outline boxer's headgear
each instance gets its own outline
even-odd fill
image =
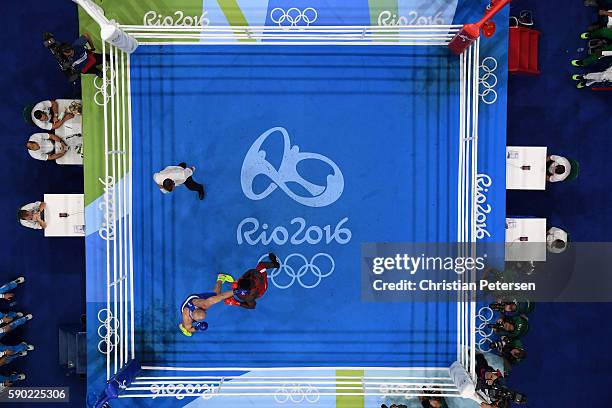
[[[233,293],[239,296],[245,296],[249,294],[254,285],[251,279],[239,279],[237,283],[237,289]]]

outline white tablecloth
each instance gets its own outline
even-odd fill
[[[546,186],[546,167],[547,147],[541,147],[507,146],[506,157],[506,188],[513,190],[544,190]]]
[[[74,236],[85,237],[84,194],[44,194],[44,201],[46,205],[44,216],[47,226],[44,230],[45,237]]]
[[[546,219],[542,218],[506,218],[506,253],[505,257],[506,261],[546,261]]]

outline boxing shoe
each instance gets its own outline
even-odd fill
[[[233,277],[232,276],[228,274],[220,273],[217,277],[217,281],[221,281],[222,283],[229,282],[227,283],[232,283],[235,281]]]
[[[271,251],[268,255],[271,261],[274,264],[274,268],[278,269],[280,267],[280,263],[277,256],[273,253]]]

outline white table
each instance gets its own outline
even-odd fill
[[[547,147],[523,146],[507,146],[506,151],[506,188],[513,190],[544,190],[546,186],[546,167]]]
[[[44,213],[44,218],[47,226],[44,230],[45,237],[75,237],[73,236],[85,237],[84,194],[44,194],[44,200],[46,207]]]
[[[546,244],[547,226],[546,219],[542,218],[506,218],[506,246],[505,261],[545,261],[547,250]]]
[[[71,135],[61,137],[66,142],[67,146],[67,150],[66,154],[56,160],[56,163],[62,165],[83,165],[82,147],[82,143],[83,139],[82,136]],[[60,145],[56,143],[56,146]]]

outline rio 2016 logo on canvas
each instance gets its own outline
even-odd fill
[[[291,145],[291,141],[287,130],[282,127],[274,127],[263,133],[252,145],[244,159],[241,172],[241,183],[244,194],[251,200],[261,200],[272,194],[275,190],[280,189],[293,200],[305,206],[312,207],[326,207],[339,199],[344,189],[344,178],[342,172],[335,162],[323,155],[317,153],[301,152],[297,145]],[[321,162],[329,166],[332,170],[332,174],[328,175],[326,185],[315,184],[305,179],[299,174],[298,165],[304,160],[312,160]],[[279,134],[283,139],[284,144],[281,164],[277,170],[266,158],[267,151],[260,149],[269,136]],[[256,177],[262,175],[269,177],[270,183],[264,191],[256,194],[253,190],[253,183]],[[289,183],[296,183],[306,191],[301,193],[292,190]]]
[[[245,156],[241,170],[241,186],[244,194],[249,200],[258,201],[276,198],[283,193],[295,202],[305,207],[318,208],[329,206],[334,203],[341,197],[344,190],[344,176],[338,165],[330,158],[318,153],[300,151],[298,145],[292,145],[288,131],[282,127],[273,127],[259,136],[250,147]],[[273,243],[278,247],[286,245],[298,246],[311,245],[346,245],[351,241],[352,233],[348,225],[348,217],[324,226],[313,224],[303,217],[295,217],[286,224],[272,227],[254,217],[246,217],[237,225],[236,238],[238,245],[268,245]],[[269,276],[271,283],[280,289],[287,289],[297,283],[305,289],[313,289],[334,272],[335,268],[334,258],[326,252],[319,252],[312,256],[305,256],[301,253],[293,252],[281,261],[281,266]],[[324,185],[313,183],[300,174],[298,167],[304,161],[315,161],[330,169]],[[271,137],[282,138],[283,146],[281,160],[278,168],[273,165],[267,151],[261,146]],[[267,181],[267,185],[261,192],[254,192],[254,180],[263,176]],[[296,190],[295,185],[301,187]]]

